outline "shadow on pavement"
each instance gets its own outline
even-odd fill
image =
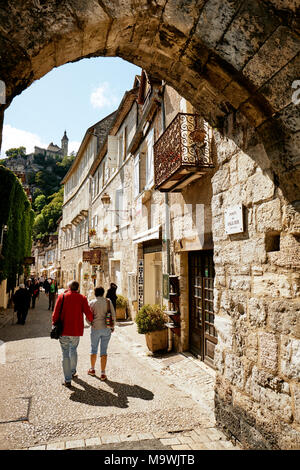
[[[71,390],[74,392],[70,396],[70,400],[94,406],[114,406],[120,408],[126,408],[129,406],[128,397],[132,397],[147,400],[151,400],[155,397],[152,392],[137,385],[131,385],[107,380],[105,383],[112,388],[114,393],[101,389],[95,387],[79,378],[75,378],[74,382],[84,388],[84,390],[72,386]]]

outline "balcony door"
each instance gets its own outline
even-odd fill
[[[214,276],[213,250],[203,251],[189,252],[189,281],[190,285],[189,324],[189,339],[190,351],[209,365],[213,367],[215,345],[217,344],[217,334],[214,325],[213,296]]]

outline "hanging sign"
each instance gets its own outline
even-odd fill
[[[93,249],[95,250],[85,251],[83,252],[82,257],[82,261],[84,262],[88,262],[92,265],[100,265],[101,263],[101,250],[99,249]]]

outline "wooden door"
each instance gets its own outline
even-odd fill
[[[201,251],[189,253],[190,308],[189,330],[190,332],[190,351],[208,364],[213,366],[215,345],[217,344],[217,334],[214,325],[213,296],[214,276],[213,250],[208,251]]]

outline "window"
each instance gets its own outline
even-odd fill
[[[106,184],[109,179],[110,175],[110,169],[108,165],[107,158],[104,163],[103,171],[104,173],[104,185]]]
[[[125,160],[127,155],[127,125],[124,129],[123,136],[123,160]]]

